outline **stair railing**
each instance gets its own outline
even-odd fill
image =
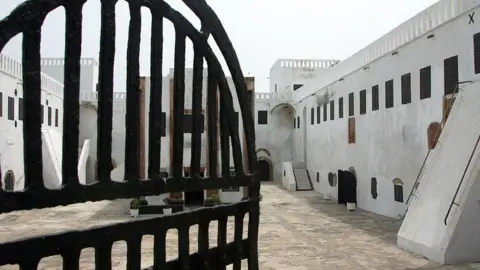
[[[455,201],[458,195],[460,188],[461,187],[465,177],[468,169],[473,158],[474,153],[475,153],[477,148],[480,141],[480,133],[479,135],[474,148],[470,156],[467,164],[465,169],[464,170],[462,177],[458,185],[454,196],[453,199],[452,199],[447,212],[444,219],[444,224],[447,225],[447,220],[451,212],[453,205],[461,206],[454,202]]]

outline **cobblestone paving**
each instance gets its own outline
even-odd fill
[[[399,221],[360,210],[353,212],[346,211],[344,206],[320,199],[320,194],[313,192],[289,192],[272,185],[264,185],[262,189],[263,199],[261,203],[261,221],[259,241],[260,263],[260,270],[281,269],[289,270],[318,269],[441,269],[480,269],[480,265],[473,264],[460,266],[439,266],[425,259],[401,250],[395,244],[397,232],[400,226]],[[25,237],[127,221],[131,219],[124,213],[128,205],[128,200],[118,200],[113,202],[106,201],[31,211],[24,211],[0,215],[0,242],[9,241]],[[125,269],[126,247],[125,242],[116,242],[112,248],[113,269]],[[153,264],[153,236],[144,236],[142,244],[142,267],[147,267]],[[167,259],[172,259],[176,257],[178,239],[175,231],[169,231],[167,235]],[[94,249],[86,249],[82,251],[80,270],[94,269]],[[60,269],[62,260],[59,256],[43,258],[38,269]],[[196,242],[197,226],[190,228],[191,240],[190,252],[196,251]],[[216,225],[214,222],[210,229],[210,246],[216,246]],[[0,266],[0,269],[18,269],[18,266]],[[227,241],[233,241],[233,231],[229,230]],[[229,228],[233,228],[233,217],[229,222]],[[245,219],[245,238],[248,219]],[[245,263],[241,269],[246,269]]]

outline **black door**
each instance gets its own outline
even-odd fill
[[[357,201],[357,192],[356,187],[357,189],[357,183],[356,176],[352,173],[348,171],[344,171],[345,183],[345,192],[346,196],[345,198],[346,202],[351,203],[356,203]]]
[[[338,178],[337,185],[338,194],[337,198],[338,204],[346,204],[346,189],[347,185],[346,172],[341,170],[338,170]]]
[[[258,163],[258,168],[261,182],[262,181],[270,181],[270,165],[268,161],[264,160],[259,160]]]

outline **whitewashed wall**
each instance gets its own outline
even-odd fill
[[[432,122],[442,122],[442,98],[444,91],[444,82],[443,71],[444,59],[457,55],[459,59],[459,81],[474,80],[478,79],[473,70],[473,35],[480,32],[480,26],[476,24],[469,24],[469,17],[467,13],[450,22],[439,27],[396,49],[397,55],[388,54],[368,64],[368,69],[358,69],[348,75],[341,81],[336,81],[317,92],[318,96],[328,92],[335,101],[335,120],[323,122],[323,108],[321,112],[321,124],[317,124],[315,110],[315,124],[311,125],[310,110],[317,107],[317,100],[315,96],[310,96],[311,90],[322,86],[320,78],[294,94],[296,112],[301,120],[301,128],[294,130],[294,161],[303,161],[304,151],[307,150],[307,166],[311,174],[320,173],[320,183],[315,185],[315,189],[320,192],[331,192],[336,199],[337,193],[336,187],[330,187],[327,178],[328,172],[336,172],[340,169],[347,170],[352,167],[356,170],[358,181],[357,192],[358,206],[374,212],[393,217],[405,214],[406,204],[394,201],[393,179],[400,178],[404,183],[404,200],[406,200],[427,152],[427,127]],[[432,98],[419,100],[419,69],[431,65],[432,83]],[[351,91],[355,93],[356,144],[348,144],[347,122],[348,116],[348,95]],[[400,76],[411,72],[412,104],[401,105]],[[394,108],[385,109],[385,82],[394,79]],[[380,109],[372,113],[371,94],[371,87],[378,84],[379,88]],[[359,90],[367,89],[367,114],[359,115]],[[373,200],[370,189],[370,180],[373,176],[377,178],[378,198]],[[342,96],[344,100],[344,119],[338,119],[338,100]],[[427,39],[428,34],[434,34],[434,38]],[[305,131],[309,139],[304,143]],[[464,1],[464,5],[468,5],[472,1]],[[328,114],[330,109],[327,104]]]
[[[1,181],[4,186],[5,174],[9,171],[13,171],[15,178],[15,190],[23,189],[24,185],[23,136],[23,121],[19,117],[19,99],[23,98],[22,69],[21,63],[9,58],[4,55],[0,55],[0,91],[2,94],[2,103],[0,119],[0,129],[3,135],[0,141],[0,155]],[[43,157],[44,168],[53,167],[61,168],[62,164],[61,154],[62,152],[62,141],[58,139],[57,134],[61,134],[63,126],[63,85],[47,75],[41,74],[41,81],[42,88],[41,97],[41,101],[44,106],[44,121],[42,128],[48,136],[54,138],[48,142],[43,142],[44,146],[48,145],[52,150],[52,154],[51,158]],[[14,116],[13,120],[8,120],[8,97],[14,98]],[[48,124],[48,107],[51,107],[51,125]],[[58,110],[58,126],[55,125],[55,118],[56,110]],[[56,176],[59,172],[53,172]],[[49,178],[44,175],[45,179]]]

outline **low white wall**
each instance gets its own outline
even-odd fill
[[[119,182],[123,182],[124,180],[124,173],[125,167],[124,169],[125,163],[123,163],[119,165],[115,169],[111,171],[111,179],[114,181]]]
[[[397,237],[398,245],[403,248],[422,255],[437,262],[446,264],[471,262],[480,260],[480,251],[476,247],[480,246],[480,215],[480,207],[478,203],[480,198],[478,175],[480,171],[480,147],[472,154],[480,133],[480,83],[463,86],[464,90],[459,93],[435,150],[430,155],[425,166],[425,170],[420,179],[420,184],[415,194]],[[449,207],[454,199],[454,204],[445,224],[445,220]],[[460,184],[460,188],[455,200],[455,193]],[[459,183],[464,175],[463,182]]]
[[[219,196],[222,203],[232,203],[239,202],[242,200],[244,192],[243,194],[243,191],[244,187],[240,187],[238,192],[225,191],[219,190]]]
[[[290,162],[282,162],[282,184],[284,188],[291,191],[295,191],[296,189],[295,176],[294,178],[292,163]]]
[[[61,144],[61,134],[55,134],[56,132],[52,130],[47,130],[43,129],[42,132],[42,145],[43,167],[43,174],[45,187],[49,189],[55,189],[61,187],[61,164],[59,160],[61,160],[61,152],[57,153],[55,150],[59,151],[59,147],[54,147],[54,142],[57,142],[57,144]]]
[[[89,157],[90,145],[90,140],[85,140],[83,144],[79,158],[77,169],[78,173],[79,182],[82,184],[86,184],[86,176],[87,162]]]

